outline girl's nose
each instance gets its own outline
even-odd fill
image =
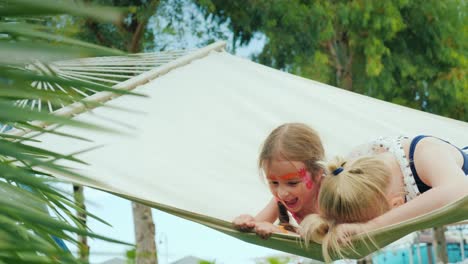
[[[279,188],[278,190],[278,194],[280,198],[284,198],[288,196],[289,195],[289,191],[285,188]]]

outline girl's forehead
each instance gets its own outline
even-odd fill
[[[299,161],[278,160],[273,160],[268,163],[264,165],[266,165],[264,169],[267,174],[273,173],[274,174],[283,174],[287,172],[289,172],[296,171],[305,167],[304,163]]]
[[[280,161],[275,161],[277,162],[272,162],[268,168],[265,168],[266,177],[270,179],[283,180],[288,180],[300,178],[305,174],[305,166],[302,162]]]

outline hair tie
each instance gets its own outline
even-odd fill
[[[331,173],[336,176],[337,175],[343,171],[344,170],[343,167],[340,167],[336,169]]]

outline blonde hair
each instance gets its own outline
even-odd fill
[[[272,160],[282,158],[291,161],[299,161],[303,162],[311,173],[314,181],[317,180],[318,174],[317,172],[322,170],[319,161],[323,160],[325,155],[323,146],[320,138],[317,132],[310,127],[302,123],[286,123],[274,129],[265,140],[262,146],[259,157],[258,164],[259,169],[262,170],[268,167]]]
[[[314,214],[305,218],[301,224],[301,234],[306,242],[313,241],[322,244],[323,255],[326,262],[331,261],[330,252],[343,258],[343,250],[353,245],[348,243],[338,242],[338,235],[336,231],[336,225],[342,223],[353,223],[366,222],[384,213],[390,209],[389,204],[381,201],[387,201],[386,190],[390,183],[390,179],[391,175],[389,170],[383,162],[373,157],[362,157],[351,163],[347,162],[341,158],[337,158],[326,165],[326,176],[322,181],[318,199],[318,204],[320,215]]]

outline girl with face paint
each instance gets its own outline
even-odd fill
[[[289,213],[295,220],[299,224],[306,215],[316,212],[317,197],[323,172],[319,162],[324,159],[324,149],[318,133],[308,126],[301,123],[286,123],[274,129],[266,139],[260,153],[258,163],[260,174],[265,177],[273,197],[266,207],[255,216],[247,215],[240,215],[233,220],[234,227],[241,231],[254,231],[263,238],[267,238],[274,232],[295,231],[294,227],[289,223]],[[280,226],[272,224],[279,218]]]

